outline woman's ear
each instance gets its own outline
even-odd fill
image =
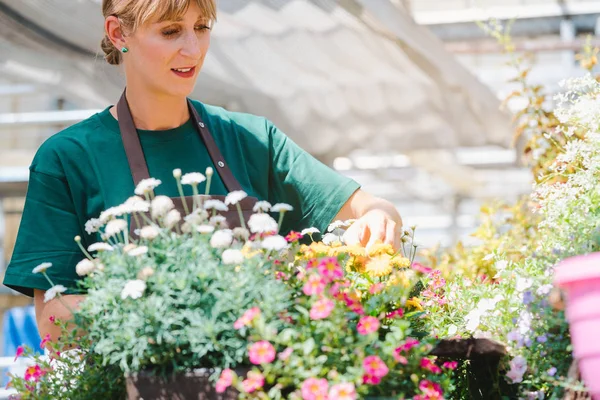
[[[126,46],[125,38],[120,22],[116,16],[111,15],[105,19],[105,31],[107,35],[116,48],[120,49]]]

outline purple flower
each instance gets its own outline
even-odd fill
[[[539,343],[544,343],[548,341],[546,340],[548,340],[546,335],[541,335],[537,337],[536,340]]]
[[[526,338],[524,341],[524,343],[526,347],[530,347],[532,344],[532,340],[530,338]]]
[[[557,373],[557,368],[555,367],[551,367],[547,372],[548,375],[552,377]]]
[[[527,305],[532,303],[534,299],[533,294],[531,291],[525,291],[523,294],[523,304],[526,305]]]

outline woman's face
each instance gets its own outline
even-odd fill
[[[209,23],[204,17],[196,3],[191,1],[190,7],[180,20],[175,21],[149,22],[141,26],[130,36],[126,38],[129,51],[124,56],[126,60],[125,64],[128,83],[133,82],[148,89],[156,94],[165,96],[185,97],[191,93],[203,64],[210,42],[210,34]]]

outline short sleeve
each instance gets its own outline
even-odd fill
[[[76,287],[77,275],[75,271],[76,264],[84,257],[73,239],[78,234],[83,237],[67,181],[63,178],[31,170],[24,209],[12,258],[7,268],[4,280],[5,285],[28,296],[33,296],[33,289],[47,290],[52,286],[42,274],[33,274],[32,270],[41,263],[48,262],[52,263],[52,267],[46,271],[54,285],[61,284],[69,289],[68,293],[72,293]]]
[[[305,228],[316,227],[323,233],[346,202],[360,186],[357,182],[340,174],[322,163],[301,148],[271,123],[267,121],[267,128],[269,132],[271,165],[270,167],[269,202],[274,203],[282,202],[292,205],[295,209],[285,217],[281,232],[299,231]]]

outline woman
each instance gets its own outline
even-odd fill
[[[357,183],[334,172],[303,151],[267,120],[253,115],[235,113],[187,99],[195,84],[209,47],[211,27],[216,18],[215,0],[104,0],[105,32],[102,47],[110,64],[123,64],[127,83],[126,91],[116,107],[111,107],[51,137],[39,149],[30,168],[29,188],[15,250],[4,280],[6,285],[34,298],[39,331],[57,337],[58,331],[48,318],[69,319],[69,311],[57,299],[44,303],[44,293],[50,286],[42,275],[31,273],[34,267],[43,262],[51,262],[54,266],[47,271],[54,283],[73,288],[77,279],[75,266],[82,256],[72,238],[79,234],[85,247],[96,240],[84,230],[86,221],[99,215],[102,210],[121,203],[133,193],[136,183],[146,175],[162,180],[163,184],[156,189],[156,193],[176,197],[178,192],[171,172],[178,167],[184,172],[203,171],[210,166],[215,170],[210,194],[223,195],[236,185],[257,199],[291,204],[295,209],[288,214],[283,231],[316,226],[322,230],[333,220],[358,219],[345,235],[348,242],[365,245],[381,240],[398,247],[401,218],[391,203],[363,192]],[[81,299],[81,295],[65,295],[63,301],[72,307]]]

